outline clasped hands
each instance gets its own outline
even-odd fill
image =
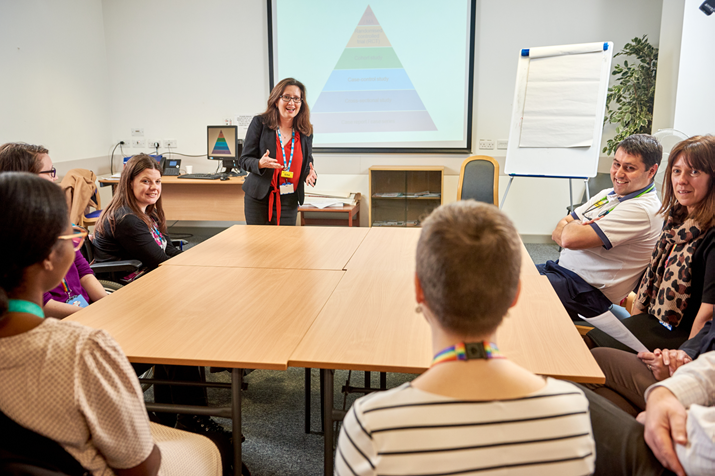
[[[652,352],[638,352],[638,357],[643,363],[647,365],[652,372],[657,381],[661,381],[671,376],[679,367],[693,361],[688,354],[681,350],[656,349]]]
[[[270,151],[266,150],[265,154],[261,158],[258,165],[260,169],[264,168],[281,169],[285,168],[277,160],[270,157]],[[317,178],[317,173],[316,173],[312,163],[309,163],[310,171],[306,179],[306,184],[314,188]]]
[[[644,437],[647,444],[651,449],[658,460],[663,466],[680,476],[687,476],[679,460],[675,450],[675,444],[687,445],[687,434],[686,427],[687,413],[685,408],[670,390],[664,387],[657,387],[648,394],[646,411],[639,414],[637,420],[645,426]]]

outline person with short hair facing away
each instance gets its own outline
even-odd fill
[[[74,233],[69,221],[67,206],[60,188],[29,173],[8,172],[0,175],[0,223],[4,231],[0,237],[0,283],[0,411],[19,425],[57,442],[91,474],[96,475],[221,475],[219,450],[207,438],[149,423],[141,389],[133,370],[118,344],[108,333],[72,322],[45,317],[41,306],[43,293],[55,287],[66,274],[84,237]]]
[[[442,474],[579,475],[591,474],[594,469],[594,447],[587,401],[580,389],[568,382],[538,376],[515,364],[501,354],[495,341],[496,330],[518,298],[520,287],[521,247],[518,235],[510,220],[494,206],[470,200],[440,206],[425,220],[417,247],[415,285],[418,308],[431,328],[434,359],[430,368],[412,382],[388,391],[370,394],[357,400],[346,415],[339,439],[335,465],[337,475],[414,474]]]
[[[43,311],[47,317],[63,318],[94,302],[106,297],[107,293],[95,276],[81,252],[78,249],[75,253],[75,258],[66,275],[58,285],[43,295]],[[52,182],[56,182],[56,170],[49,155],[49,150],[42,146],[23,143],[7,143],[0,146],[0,173],[10,171],[34,173],[43,178]],[[87,233],[79,227],[72,226],[76,233]]]
[[[95,250],[95,262],[102,262],[120,260],[140,260],[147,270],[152,270],[171,257],[178,255],[181,251],[176,248],[167,237],[166,221],[161,200],[161,169],[158,162],[146,154],[138,154],[128,161],[121,175],[117,189],[109,205],[103,210],[95,230],[95,238],[93,242]]]
[[[251,225],[266,225],[295,226],[297,217],[298,208],[304,201],[304,184],[315,186],[317,179],[317,174],[314,168],[312,152],[313,132],[305,86],[294,78],[285,78],[274,87],[268,99],[266,111],[254,117],[247,130],[239,163],[242,169],[250,172],[243,185],[246,224]]]
[[[607,311],[615,304],[620,304],[635,289],[644,270],[648,264],[662,227],[663,219],[657,213],[661,205],[655,188],[654,179],[662,158],[662,147],[654,137],[644,134],[635,134],[621,141],[616,151],[610,171],[613,187],[594,194],[589,201],[578,207],[558,223],[552,234],[552,239],[563,248],[557,261],[550,261],[536,266],[540,273],[546,275],[567,311],[573,320],[578,320],[579,313],[585,317],[594,317]]]

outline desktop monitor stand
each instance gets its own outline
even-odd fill
[[[247,172],[237,167],[225,167],[222,173],[226,174],[230,177],[237,177],[246,176]]]

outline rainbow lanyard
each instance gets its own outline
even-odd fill
[[[68,299],[71,298],[70,290],[67,283],[66,279],[63,278],[61,282],[61,283],[66,294]]]
[[[623,201],[633,198],[637,198],[651,191],[655,188],[655,184],[653,183],[640,193],[634,196],[630,197],[622,197],[617,200],[614,206],[606,210],[599,212],[598,216],[605,216],[613,210]],[[594,204],[587,210],[583,212],[584,217],[588,213],[592,211],[600,208],[607,204],[612,203],[610,202],[608,195],[598,201]]]
[[[293,157],[294,153],[295,135],[295,129],[293,129],[292,132],[291,148],[290,159],[287,165],[287,168],[284,168],[284,170],[290,171],[292,164]],[[281,150],[284,160],[284,167],[285,165],[285,154],[283,146],[282,139],[280,131],[280,126],[277,131],[279,139],[281,146]],[[290,180],[286,179],[286,183]]]
[[[451,347],[445,349],[436,354],[432,361],[431,366],[450,361],[464,361],[476,359],[501,359],[506,358],[499,350],[496,344],[487,341],[474,343],[459,343]]]
[[[42,307],[35,303],[28,301],[24,300],[12,299],[8,299],[8,312],[29,313],[41,318],[45,318],[44,311],[43,313]]]

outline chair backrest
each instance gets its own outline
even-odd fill
[[[90,474],[58,443],[20,425],[0,411],[0,474],[7,475],[87,475]]]
[[[494,158],[487,156],[470,156],[463,162],[460,173],[457,197],[459,200],[468,199],[473,199],[498,206],[498,188],[499,166],[498,162]]]

